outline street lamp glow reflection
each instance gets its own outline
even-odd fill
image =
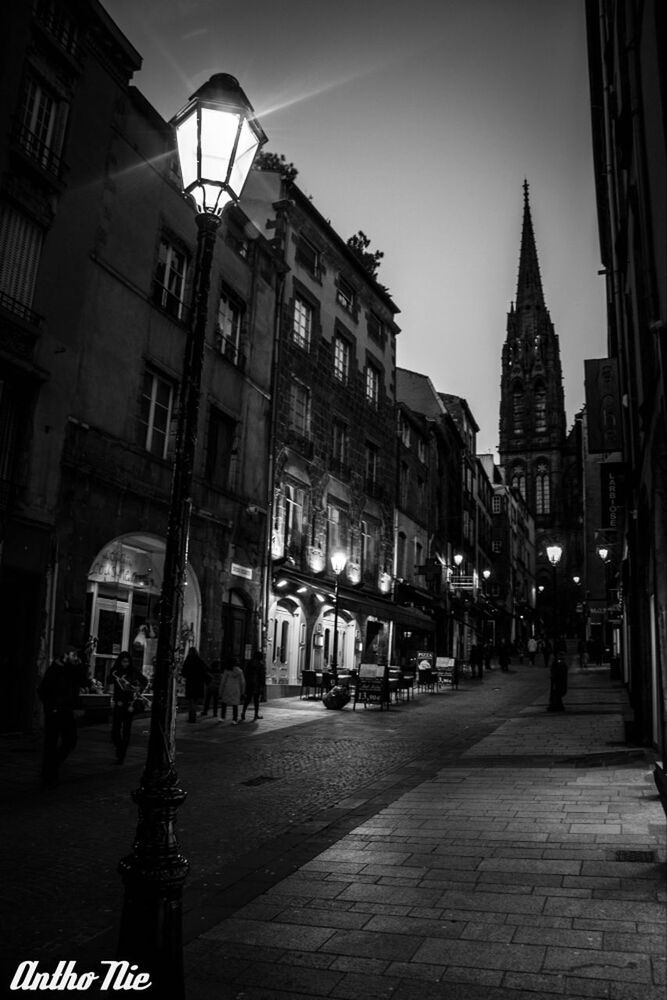
[[[557,545],[551,545],[546,548],[547,557],[552,566],[556,567],[561,559],[563,550],[561,546]]]

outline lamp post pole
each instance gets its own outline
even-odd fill
[[[334,574],[334,628],[333,645],[332,668],[332,679],[334,684],[337,684],[338,668],[338,624],[339,602],[339,578],[345,567],[347,560],[345,553],[341,551],[337,551],[332,556],[331,561]]]
[[[192,490],[211,273],[215,243],[224,206],[238,197],[264,135],[252,115],[252,108],[235,78],[220,73],[201,87],[173,122],[177,135],[185,192],[193,196],[197,209],[197,247],[194,286],[193,315],[186,337],[169,508],[147,756],[140,784],[132,796],[138,808],[138,820],[132,852],[118,863],[125,889],[117,957],[136,963],[141,973],[149,973],[153,996],[184,997],[182,945],[182,889],[190,865],[180,851],[175,830],[176,814],[187,795],[179,786],[175,765],[176,682],[175,671],[192,505]]]
[[[552,629],[553,645],[549,711],[562,710],[562,694],[557,690],[558,684],[556,672],[559,668],[557,653],[559,644],[557,610],[557,568],[563,553],[562,547],[554,544],[547,547],[546,551],[548,559],[552,567],[552,606],[553,614]]]

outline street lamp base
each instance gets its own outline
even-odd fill
[[[133,795],[139,810],[137,833],[132,853],[120,861],[119,866],[125,889],[118,946],[118,958],[137,964],[139,972],[150,973],[151,991],[147,996],[169,996],[179,1000],[184,997],[184,985],[182,947],[182,890],[189,868],[189,862],[179,851],[174,829],[176,813],[187,794],[175,785],[141,785]]]

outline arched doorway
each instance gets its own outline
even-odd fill
[[[130,650],[148,678],[152,675],[156,645],[160,595],[162,584],[165,544],[159,537],[141,533],[118,536],[103,548],[92,563],[88,576],[87,591],[88,630],[93,644],[92,668],[94,677],[105,689],[108,684],[108,672],[117,655],[123,650]],[[180,632],[179,654],[183,657],[189,647],[198,645],[201,619],[201,599],[199,585],[189,564],[186,570],[183,611]]]
[[[312,641],[311,662],[312,668],[318,671],[330,672],[333,662],[335,614],[333,608],[327,608],[321,615],[317,622],[313,631]],[[337,626],[338,630],[337,659],[337,668],[339,672],[346,672],[356,669],[358,662],[359,630],[354,616],[346,610],[339,610]]]
[[[272,605],[269,615],[267,637],[267,683],[296,685],[305,666],[306,624],[302,606],[299,601],[290,597],[283,597]]]

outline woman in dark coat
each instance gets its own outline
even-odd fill
[[[146,687],[148,680],[142,672],[133,662],[129,652],[125,651],[119,654],[111,670],[111,677],[113,684],[112,741],[116,749],[117,763],[121,764],[124,760],[131,736],[131,727],[136,708],[136,700]]]
[[[193,646],[186,656],[181,671],[181,675],[185,681],[185,694],[189,708],[188,723],[196,723],[197,711],[198,707],[203,698],[210,675],[206,664]]]
[[[266,680],[266,672],[264,658],[261,651],[256,651],[247,665],[245,672],[246,687],[241,717],[241,721],[245,720],[247,710],[252,700],[254,710],[253,722],[263,717],[259,714],[259,707]]]

